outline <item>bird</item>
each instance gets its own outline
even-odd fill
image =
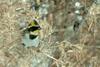
[[[37,20],[34,19],[33,21],[29,23],[27,28],[24,30],[24,34],[22,40],[22,44],[26,47],[33,47],[31,46],[35,47],[38,47],[39,43],[39,32],[41,29],[41,28]]]

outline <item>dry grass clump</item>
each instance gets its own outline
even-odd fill
[[[0,67],[31,67],[33,63],[35,64],[35,62],[40,61],[42,62],[40,62],[42,65],[43,61],[44,63],[43,65],[47,64],[47,66],[50,61],[49,58],[42,53],[43,52],[49,53],[51,56],[52,52],[52,48],[49,48],[48,44],[47,46],[48,42],[47,44],[48,40],[49,42],[52,40],[48,39],[45,39],[46,38],[48,38],[49,34],[50,36],[50,31],[53,31],[49,29],[50,27],[49,23],[48,25],[46,21],[46,20],[40,22],[45,24],[41,24],[42,29],[40,33],[41,40],[42,38],[44,41],[41,41],[40,48],[39,47],[37,48],[25,48],[21,43],[21,31],[19,29],[18,23],[19,25],[20,20],[25,20],[29,21],[32,20],[33,16],[35,15],[29,8],[29,4],[18,3],[18,2],[14,4],[9,4],[5,2],[6,3],[0,3],[1,7],[0,5],[0,20],[1,18],[0,23]],[[27,12],[25,13],[16,12],[17,7],[18,8],[22,8]],[[39,64],[37,63],[36,63],[37,66]],[[37,53],[39,52],[41,51],[41,53]],[[46,42],[44,42],[45,40]],[[48,43],[50,44],[52,43]],[[44,39],[43,38],[44,36]]]
[[[51,67],[99,67],[100,65],[100,60],[99,62],[100,58],[99,56],[100,54],[100,45],[99,47],[100,42],[98,41],[100,41],[99,34],[99,26],[100,28],[99,23],[100,21],[96,21],[98,20],[99,17],[100,19],[99,13],[100,15],[99,10],[100,12],[99,8],[100,10],[100,5],[96,5],[94,4],[90,7],[89,12],[86,17],[86,21],[82,26],[80,29],[79,34],[79,38],[80,42],[77,44],[73,44],[65,40],[64,42],[59,43],[57,50],[56,50],[53,58],[54,60]]]
[[[14,4],[0,3],[0,40],[0,67],[41,67],[41,66],[44,67],[99,67],[100,65],[100,56],[99,58],[100,52],[100,47],[99,49],[100,40],[99,33],[100,35],[99,28],[100,30],[99,22],[97,22],[97,20],[100,16],[97,17],[97,16],[99,13],[99,7],[93,4],[93,7],[92,5],[89,11],[91,13],[87,15],[86,18],[87,18],[86,21],[87,25],[85,24],[84,23],[79,32],[79,37],[80,42],[76,44],[71,43],[66,40],[60,42],[56,41],[58,36],[55,34],[56,35],[53,35],[54,31],[53,27],[52,27],[54,22],[53,21],[55,16],[52,15],[54,14],[49,14],[48,20],[49,19],[49,23],[47,23],[48,21],[46,20],[41,20],[42,23],[39,25],[43,28],[42,29],[40,33],[40,37],[41,41],[39,47],[35,48],[33,47],[29,48],[25,48],[22,44],[21,46],[21,32],[18,25],[19,21],[23,19],[30,21],[33,17],[36,14],[32,12],[32,11],[27,8],[29,8],[29,4],[25,4],[19,3],[18,2]],[[17,9],[15,8],[20,8],[20,7],[24,9],[26,11],[23,13],[19,13],[15,11]],[[59,36],[59,37],[63,37],[62,36]],[[63,33],[62,31],[61,35]],[[61,38],[63,39],[65,38]],[[35,65],[36,63],[36,66]]]
[[[16,16],[15,7],[10,5],[7,3],[0,3],[1,7],[0,5],[0,12],[1,10],[0,15],[1,13],[0,17],[1,21],[0,19],[0,60],[1,66],[0,67],[17,67],[17,60],[20,55],[20,50],[18,49],[17,48],[12,51],[10,50],[12,49],[16,46],[20,46],[18,42],[20,41],[20,37],[19,39],[20,34],[17,25],[18,27],[17,23],[18,25],[18,21],[16,20]],[[22,49],[21,47],[20,49]],[[18,51],[15,51],[16,50]]]
[[[100,62],[99,59],[98,61],[99,57],[98,53],[99,55],[99,50],[93,47],[92,48],[90,47],[82,46],[82,44],[74,44],[68,43],[67,41],[65,42],[60,43],[60,44],[58,48],[59,51],[55,51],[55,55],[59,55],[55,57],[55,56],[53,57],[57,60],[54,60],[52,66],[50,67],[60,67],[58,66],[65,67],[87,67],[88,66],[99,67],[100,64],[98,63]],[[60,54],[57,54],[58,53]]]

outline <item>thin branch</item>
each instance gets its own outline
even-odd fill
[[[43,54],[50,58],[63,64],[66,64],[64,62],[55,58],[54,57],[42,52]]]

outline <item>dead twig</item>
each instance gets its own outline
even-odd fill
[[[44,55],[56,61],[61,63],[62,64],[66,64],[62,61],[57,59],[52,56],[50,56],[50,55],[43,52],[42,52]]]

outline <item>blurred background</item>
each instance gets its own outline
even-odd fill
[[[100,65],[100,35],[99,37],[100,31],[99,32],[100,27],[100,0],[0,0],[0,67],[99,67]],[[41,25],[41,30],[39,36],[40,42],[37,48],[33,46],[28,48],[24,47],[21,42],[22,42],[23,32],[24,31],[20,30],[20,26],[25,26],[26,21],[30,21],[37,16],[39,23],[40,27]]]

